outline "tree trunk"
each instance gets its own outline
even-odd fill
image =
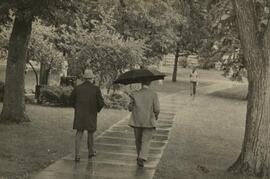
[[[36,98],[39,104],[40,102],[39,98],[40,94],[40,90],[39,79],[38,74],[36,70],[30,61],[28,61],[28,63],[31,67],[35,75],[36,80],[35,91],[35,100]]]
[[[49,75],[50,71],[48,65],[46,63],[42,63],[41,61],[40,66],[40,77],[39,81],[40,79],[39,84],[42,85],[48,85],[49,79]]]
[[[25,80],[26,54],[28,46],[32,28],[32,20],[21,17],[20,18],[16,17],[14,23],[9,43],[8,56],[6,72],[5,87],[4,101],[3,108],[1,115],[1,120],[4,121],[14,122],[29,121],[25,111],[25,99],[24,94]]]
[[[178,45],[176,48],[175,55],[174,66],[172,78],[172,82],[176,82],[177,80],[177,72],[178,64],[179,52],[180,50]]]
[[[36,85],[39,85],[38,74],[36,70],[30,61],[28,61],[28,63],[31,67],[35,75],[36,83]]]
[[[269,66],[270,52],[270,31],[268,27],[262,39],[260,38],[258,28],[258,23],[255,10],[255,5],[252,0],[233,0],[234,6],[236,12],[239,29],[239,33],[243,50],[247,65],[249,86],[248,91],[248,100],[246,118],[246,124],[244,140],[240,155],[237,160],[229,169],[229,171],[238,172],[255,176],[270,178],[270,70]]]

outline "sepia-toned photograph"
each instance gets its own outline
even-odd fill
[[[270,0],[0,0],[0,179],[270,179]]]

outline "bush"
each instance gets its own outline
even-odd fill
[[[65,106],[70,106],[70,96],[73,89],[73,87],[69,86],[65,86],[67,87],[62,87],[62,93],[60,97],[60,103],[64,105]]]
[[[117,109],[123,109],[127,110],[128,109],[128,105],[130,101],[130,99],[128,95],[123,93],[115,93],[108,95],[104,95],[104,99],[105,105],[106,108]]]
[[[64,106],[69,106],[69,100],[71,93],[73,89],[73,87],[69,86],[65,87],[55,86],[43,86],[42,88],[41,86],[40,95],[41,103],[47,103],[59,105]]]

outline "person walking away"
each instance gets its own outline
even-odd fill
[[[196,67],[193,67],[191,72],[190,75],[190,80],[191,88],[190,95],[194,97],[192,98],[194,98],[196,94],[196,90],[198,82],[198,73]]]
[[[134,92],[129,96],[131,97],[131,101],[129,105],[129,111],[132,111],[131,116],[129,122],[129,126],[130,126],[134,129],[136,149],[137,151],[137,163],[140,167],[144,167],[144,162],[147,161],[149,151],[150,147],[150,143],[152,138],[153,132],[155,131],[156,125],[156,120],[158,119],[159,111],[160,113],[160,108],[158,96],[155,92],[150,89],[149,88],[151,82],[150,81],[142,83],[142,88],[139,90]]]
[[[75,130],[77,130],[75,137],[75,161],[78,162],[80,161],[80,150],[81,142],[84,130],[88,132],[87,142],[88,150],[88,158],[93,158],[96,154],[94,147],[94,133],[97,128],[97,113],[100,112],[104,105],[104,101],[101,92],[100,88],[93,84],[94,80],[94,73],[90,70],[86,70],[83,76],[83,83],[75,87],[71,94],[71,103],[75,110],[73,128]]]

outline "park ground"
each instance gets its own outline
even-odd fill
[[[158,83],[154,83],[152,87],[162,95],[169,95],[175,93],[179,94],[180,103],[177,115],[177,119],[172,130],[170,140],[159,164],[154,178],[159,179],[182,179],[201,178],[226,179],[241,178],[240,176],[227,173],[226,170],[236,159],[240,151],[243,138],[245,119],[246,103],[245,99],[246,93],[246,85],[241,83],[233,83],[222,76],[220,72],[199,70],[200,78],[198,94],[194,101],[189,95],[188,69],[180,69],[178,75],[178,82],[173,84],[170,80],[170,70],[164,68],[163,70],[169,74],[161,87]],[[58,159],[72,152],[74,148],[73,140],[74,136],[74,131],[72,130],[73,112],[72,108],[63,108],[43,107],[32,105],[27,105],[27,111],[33,122],[28,123],[8,125],[0,124],[0,135],[1,139],[0,144],[0,177],[13,178],[25,176],[27,179],[28,174],[41,170]],[[110,110],[105,108],[99,116],[97,135],[124,117],[128,115],[128,111]],[[214,89],[206,90],[208,86],[215,85]]]

